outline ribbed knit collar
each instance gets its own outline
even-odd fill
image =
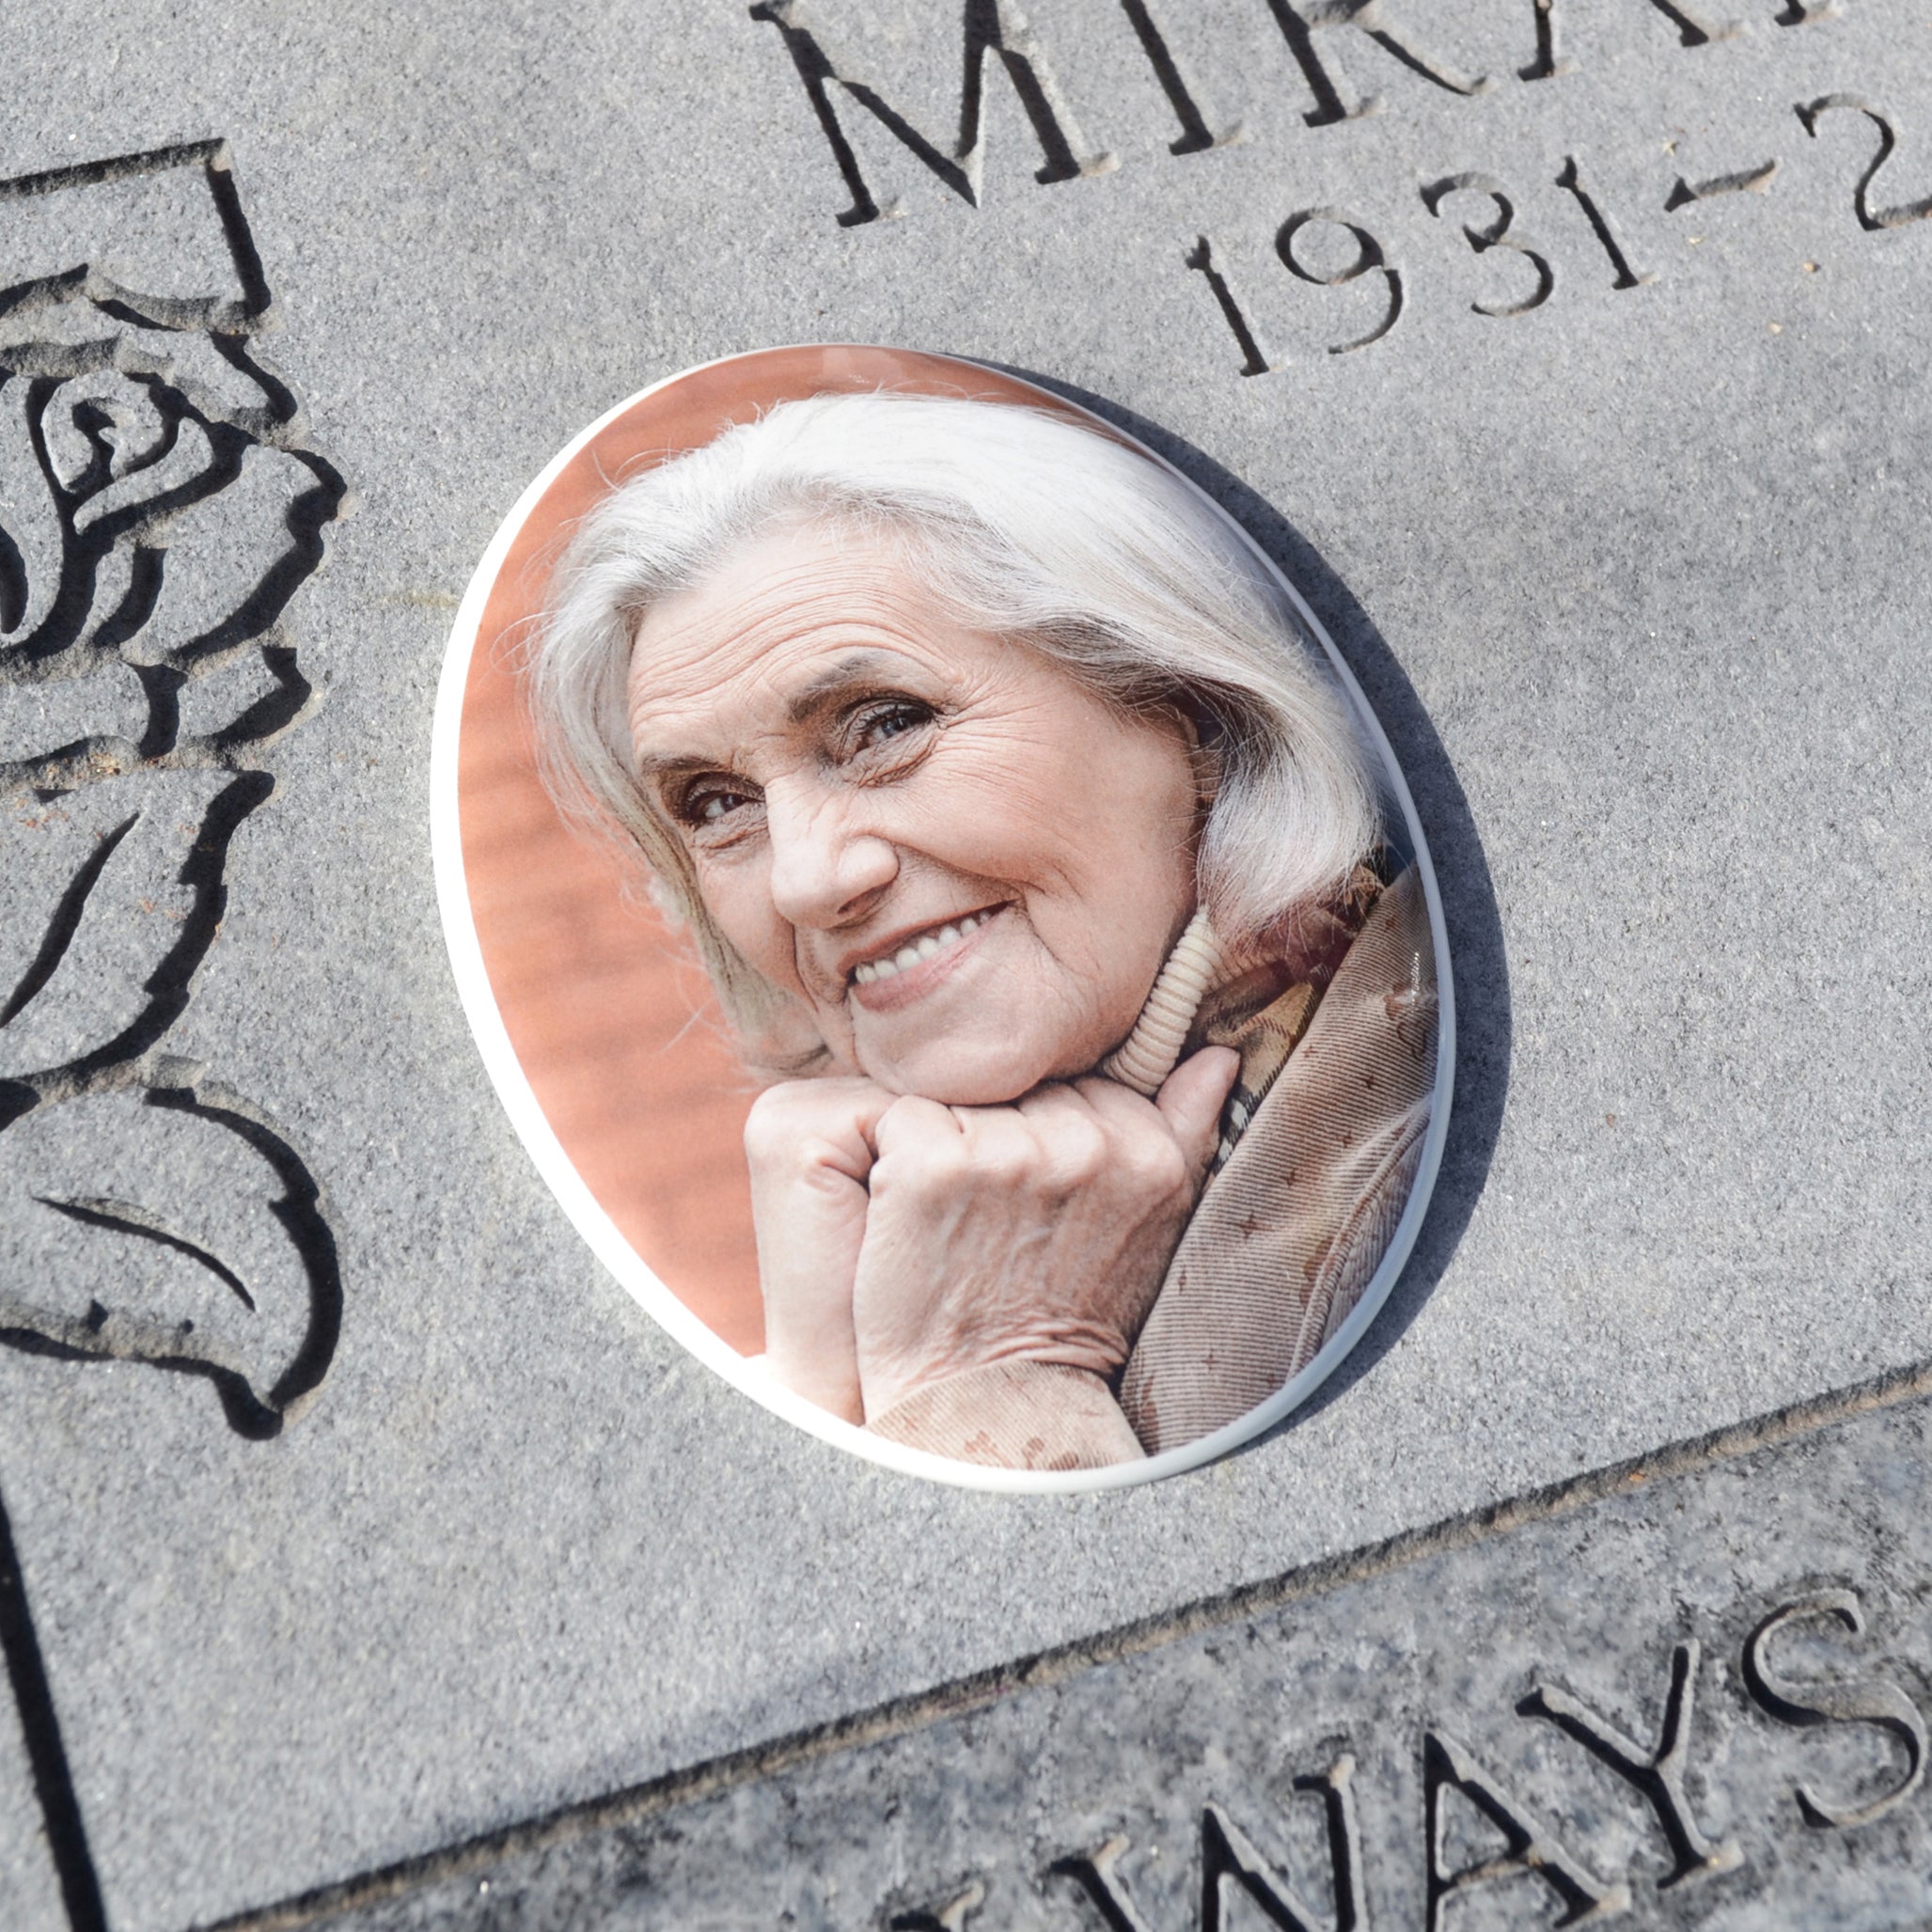
[[[1230,977],[1223,947],[1214,930],[1206,906],[1199,907],[1168,958],[1128,1038],[1101,1062],[1101,1073],[1152,1099],[1177,1063],[1188,1033],[1205,998]]]
[[[1237,949],[1225,944],[1216,933],[1205,905],[1199,907],[1167,959],[1127,1039],[1100,1062],[1100,1073],[1152,1099],[1175,1067],[1203,1006],[1213,996],[1270,960],[1280,960],[1282,951],[1255,944]],[[1344,887],[1305,921],[1307,945],[1293,949],[1307,964],[1296,976],[1309,978],[1319,988],[1324,986],[1383,887],[1383,880],[1371,866],[1359,866]]]

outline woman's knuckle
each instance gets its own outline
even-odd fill
[[[973,1169],[971,1150],[960,1139],[950,1138],[939,1141],[925,1150],[922,1167],[936,1186],[954,1186]]]
[[[1185,1186],[1187,1173],[1186,1163],[1178,1145],[1170,1137],[1150,1135],[1136,1137],[1122,1162],[1123,1173],[1132,1186],[1154,1194],[1166,1195]]]
[[[973,1164],[974,1177],[983,1185],[1004,1194],[1022,1190],[1039,1171],[1040,1164],[1036,1151],[1006,1142],[999,1142],[982,1150]]]
[[[871,1189],[875,1202],[885,1197],[918,1207],[943,1200],[957,1190],[962,1163],[957,1152],[943,1143],[913,1146],[902,1143],[881,1158],[872,1170]]]
[[[791,1138],[784,1107],[770,1102],[769,1095],[760,1095],[747,1115],[742,1136],[747,1158],[755,1165],[769,1165],[780,1154]]]
[[[789,1087],[775,1086],[764,1089],[755,1096],[747,1115],[747,1123],[770,1120],[786,1107],[791,1097]]]
[[[1070,1123],[1056,1150],[1060,1170],[1076,1185],[1091,1184],[1101,1177],[1111,1165],[1111,1151],[1107,1138],[1094,1122],[1082,1121]]]

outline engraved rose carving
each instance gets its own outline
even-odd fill
[[[278,735],[305,715],[311,695],[278,628],[285,606],[322,558],[321,530],[340,511],[345,490],[331,466],[303,446],[292,398],[236,337],[123,328],[103,340],[37,339],[0,348],[0,678],[9,693],[0,772],[12,784],[63,792],[144,767],[211,768]],[[188,722],[181,704],[212,678],[227,687]]]
[[[232,841],[275,789],[268,755],[317,701],[284,620],[347,501],[343,479],[308,444],[295,396],[254,347],[275,314],[223,142],[215,139],[0,181],[0,225],[25,209],[58,257],[41,277],[0,288],[0,1344],[59,1359],[139,1363],[208,1380],[238,1433],[274,1437],[318,1391],[337,1346],[342,1298],[325,1191],[285,1128],[207,1068],[167,1048],[222,928]],[[0,1509],[0,1647],[65,1908],[76,1927],[107,1921],[7,1508]],[[241,295],[148,294],[88,259],[120,195],[118,240],[150,259],[183,207],[218,243],[161,262],[150,287],[225,281]]]
[[[0,292],[0,1217],[11,1257],[0,1275],[0,1340],[37,1353],[143,1361],[211,1379],[236,1428],[270,1435],[320,1382],[335,1343],[340,1289],[324,1194],[283,1129],[206,1068],[165,1048],[222,928],[232,841],[275,789],[266,754],[318,701],[285,623],[291,600],[322,560],[324,533],[347,505],[342,478],[311,448],[293,391],[259,355],[254,338],[273,318],[227,168],[226,151],[210,143],[182,154],[202,165],[244,300],[146,297],[85,266]],[[183,165],[171,154],[102,165],[80,187]]]
[[[0,1139],[0,1185],[19,1229],[9,1244],[27,1264],[0,1282],[0,1339],[35,1354],[144,1363],[202,1377],[213,1384],[230,1425],[246,1437],[270,1437],[304,1408],[322,1382],[338,1337],[342,1299],[326,1195],[290,1138],[267,1114],[196,1063],[159,1054],[143,1064],[139,1077],[29,1112]]]

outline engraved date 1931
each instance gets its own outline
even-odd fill
[[[1280,265],[1303,284],[1337,291],[1360,283],[1362,292],[1343,299],[1357,306],[1326,350],[1337,355],[1365,349],[1386,338],[1401,322],[1411,295],[1411,278],[1395,245],[1345,209],[1324,205],[1294,211],[1280,224],[1273,245]],[[1457,225],[1469,249],[1491,271],[1467,305],[1477,316],[1500,321],[1528,316],[1551,302],[1560,282],[1556,256],[1540,235],[1526,234],[1517,218],[1526,198],[1516,186],[1482,171],[1463,171],[1428,181],[1418,190],[1419,215]],[[1569,226],[1581,245],[1571,251],[1617,291],[1647,287],[1661,278],[1627,239],[1618,212],[1575,155],[1567,155],[1547,182],[1531,185],[1547,212],[1563,200],[1571,212]],[[1895,118],[1861,96],[1831,92],[1793,105],[1804,134],[1816,139],[1826,118],[1837,112],[1863,118],[1874,143],[1846,196],[1849,215],[1866,234],[1902,228],[1932,216],[1932,196],[1889,202],[1879,183],[1901,139]],[[1273,345],[1251,300],[1250,263],[1230,261],[1227,251],[1204,233],[1185,253],[1186,267],[1202,275],[1238,352],[1241,375],[1264,375],[1290,360]],[[1727,195],[1767,192],[1783,162],[1774,153],[1697,181],[1679,173],[1661,196],[1661,209],[1672,214]]]

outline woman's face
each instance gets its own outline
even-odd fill
[[[702,899],[716,925],[751,964],[809,1005],[837,1063],[888,1089],[960,1105],[1008,1102],[1045,1079],[1085,1073],[1125,1036],[1195,903],[1195,837],[1203,809],[1188,729],[1175,716],[1124,719],[1036,651],[964,628],[942,613],[887,551],[823,528],[778,533],[737,551],[709,582],[653,608],[638,630],[629,675],[630,723],[639,771],[687,843]]]

